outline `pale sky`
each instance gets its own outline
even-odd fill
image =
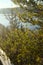
[[[19,6],[15,4],[10,0],[0,0],[0,9],[3,8],[8,8],[19,7]]]

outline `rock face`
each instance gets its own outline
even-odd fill
[[[2,49],[0,49],[0,65],[11,65],[11,64],[10,60]]]

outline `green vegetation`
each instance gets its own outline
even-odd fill
[[[43,63],[43,32],[41,32],[41,29],[39,32],[35,32],[35,33],[30,31],[30,30],[27,29],[26,32],[24,28],[24,30],[16,29],[11,30],[9,31],[10,30],[6,31],[6,32],[7,33],[1,36],[3,37],[0,37],[0,45],[1,47],[6,53],[10,58],[13,63],[17,65],[17,64],[20,65],[20,64],[25,65],[42,65]],[[5,32],[4,32],[4,33],[5,33]]]
[[[21,21],[25,22],[28,21],[29,22],[28,18],[29,19],[30,17],[30,22],[35,25],[36,24],[40,25],[41,26],[39,30],[35,31],[32,31],[26,28],[22,28],[22,26],[20,29],[16,27],[16,23],[15,25],[16,21],[15,23],[16,19],[14,22],[12,18],[12,22],[11,20],[9,21],[11,25],[9,30],[9,26],[8,28],[3,27],[4,29],[4,31],[2,30],[3,33],[0,34],[0,46],[6,53],[11,60],[13,64],[14,62],[14,65],[43,65],[43,18],[42,20],[43,16],[43,11],[40,10],[42,10],[42,6],[40,6],[36,4],[35,3],[35,2],[31,0],[28,2],[25,0],[16,0],[15,2],[20,4],[21,1],[23,4],[23,6],[26,2],[27,6],[30,6],[32,3],[33,7],[31,11],[29,10],[27,9],[29,8],[23,8],[22,6],[22,9],[24,9],[22,15],[19,11],[17,15]],[[33,15],[34,16],[38,17],[38,21],[32,19]],[[38,14],[37,12],[33,12],[35,8],[35,10],[38,9]]]

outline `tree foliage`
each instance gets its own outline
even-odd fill
[[[0,38],[1,40],[0,40],[0,45],[1,45],[1,47],[6,53],[10,58],[13,63],[17,65],[17,64],[20,65],[21,63],[22,65],[29,65],[30,64],[30,65],[36,65],[37,64],[37,65],[42,65],[43,63],[42,61],[43,61],[43,32],[40,32],[41,30],[39,31],[39,33],[37,34],[33,32],[31,32],[30,30],[27,29],[26,32],[24,28],[24,31],[21,30],[20,29],[14,29],[14,30],[7,31],[7,33],[4,35],[4,38],[2,37],[2,38]],[[4,38],[6,38],[4,39]],[[2,43],[1,42],[2,42]]]
[[[24,22],[29,22],[33,24],[39,24],[40,22],[40,27],[42,23],[43,25],[43,5],[41,4],[43,1],[43,0],[28,0],[30,1],[24,0],[15,0],[17,1],[13,0],[12,0],[15,4],[15,2],[20,5],[20,9],[21,7],[23,11],[22,13],[20,12],[18,13],[18,17]]]
[[[4,50],[11,60],[11,62],[15,64],[16,65],[43,65],[43,14],[42,7],[43,9],[42,5],[36,5],[38,4],[33,1],[35,0],[29,0],[27,3],[27,0],[15,0],[17,1],[13,0],[15,2],[19,4],[21,9],[23,10],[22,15],[19,11],[17,14],[17,15],[20,19],[22,22],[28,22],[26,21],[33,23],[33,24],[37,24],[41,26],[42,27],[38,30],[34,31],[32,31],[26,28],[22,28],[21,26],[21,29],[17,27],[16,26],[16,20],[17,22],[16,17],[13,13],[12,17],[9,18],[7,15],[7,17],[11,25],[9,29],[9,26],[8,28],[4,28],[4,32],[2,29],[3,34],[2,32],[2,36],[0,33],[0,47]],[[38,19],[36,19],[38,20],[34,19],[34,17],[37,18],[38,16]],[[24,7],[24,6],[26,3],[26,7]],[[23,5],[22,7],[21,2]],[[16,18],[15,19],[15,20],[12,19]],[[31,7],[30,9],[28,8]]]

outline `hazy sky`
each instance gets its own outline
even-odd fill
[[[0,0],[0,8],[8,8],[11,7],[9,8],[14,7],[14,4],[9,0]]]
[[[15,4],[10,0],[0,0],[0,8],[8,8],[17,7],[19,6]]]

